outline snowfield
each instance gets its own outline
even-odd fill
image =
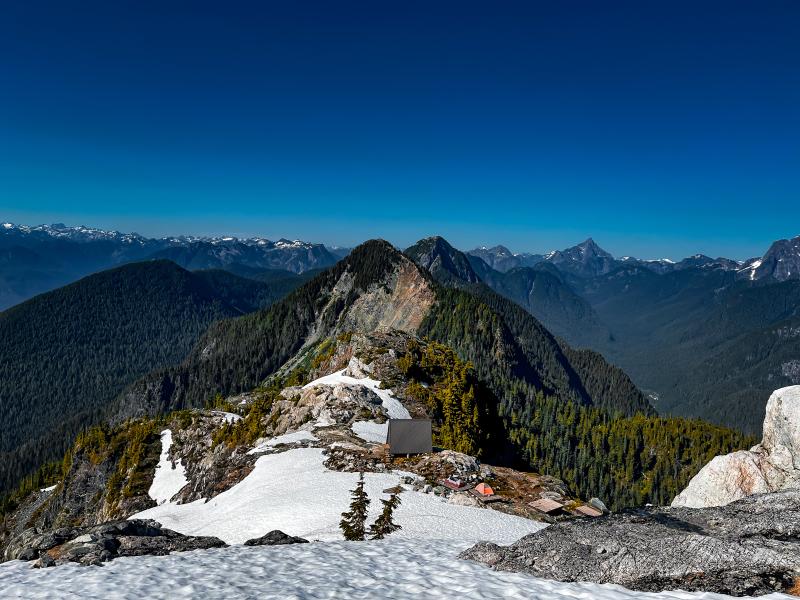
[[[236,547],[180,553],[159,557],[120,558],[101,567],[68,565],[47,569],[31,569],[28,563],[17,561],[0,564],[0,594],[3,598],[32,600],[50,598],[69,600],[80,598],[117,599],[167,598],[242,599],[248,598],[313,600],[333,598],[403,600],[411,598],[440,598],[562,600],[720,600],[727,597],[714,594],[671,592],[652,594],[630,591],[618,586],[591,584],[567,584],[539,579],[526,575],[493,571],[484,566],[455,558],[468,544],[464,542],[396,539],[361,542],[337,542],[268,547]],[[763,598],[773,600],[790,597],[774,594]]]
[[[348,509],[351,491],[355,486],[359,474],[334,471],[324,468],[325,457],[320,448],[297,448],[280,453],[263,456],[257,460],[253,471],[237,485],[209,500],[200,500],[187,504],[165,503],[139,513],[131,518],[153,518],[166,527],[185,534],[216,536],[230,544],[239,544],[275,529],[311,540],[332,541],[343,539],[338,526],[342,512]],[[392,538],[445,539],[471,542],[489,540],[499,543],[511,543],[526,534],[541,529],[541,523],[487,509],[452,505],[433,495],[409,490],[401,494],[401,505],[395,513],[395,521],[403,527]],[[381,491],[400,484],[403,472],[365,473],[366,489],[371,499],[370,520],[376,518],[381,508],[379,498],[389,496]]]
[[[180,460],[176,462],[174,468],[172,463],[169,459],[169,453],[172,443],[172,434],[171,430],[167,429],[161,432],[162,451],[159,458],[159,462],[156,467],[153,481],[148,492],[149,496],[159,504],[163,504],[167,502],[185,486],[188,482],[186,476],[185,469]]]

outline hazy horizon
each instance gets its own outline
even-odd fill
[[[516,254],[526,253],[543,254],[555,250],[562,250],[579,244],[590,237],[602,248],[616,257],[630,256],[641,259],[660,259],[665,258],[677,261],[696,254],[705,254],[713,258],[722,257],[741,260],[762,256],[771,244],[778,239],[789,239],[797,236],[789,234],[768,241],[751,255],[739,255],[693,250],[681,255],[659,255],[647,253],[645,244],[638,245],[646,251],[639,253],[618,249],[616,244],[607,243],[604,239],[592,234],[569,239],[565,236],[549,238],[556,240],[551,246],[519,248],[508,242],[501,240],[487,242],[459,243],[460,236],[449,236],[436,231],[432,231],[414,238],[391,239],[385,235],[372,235],[350,242],[339,242],[324,238],[314,238],[306,236],[288,235],[276,230],[272,233],[257,229],[230,230],[226,229],[208,229],[178,230],[171,224],[158,223],[154,224],[142,223],[143,228],[117,226],[111,220],[100,223],[93,221],[75,221],[67,219],[26,220],[22,219],[12,219],[2,217],[0,222],[33,227],[41,225],[63,224],[67,227],[76,227],[80,226],[124,233],[135,233],[148,238],[157,238],[187,236],[206,237],[236,237],[242,239],[261,237],[275,241],[281,238],[323,244],[329,247],[344,247],[351,248],[370,239],[380,238],[385,239],[397,247],[404,249],[422,239],[432,236],[441,236],[458,249],[465,252],[482,247],[490,248],[499,245],[504,246]]]

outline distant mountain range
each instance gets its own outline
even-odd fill
[[[701,254],[696,254],[677,262],[669,259],[644,260],[629,256],[616,258],[598,246],[592,238],[568,249],[552,251],[546,254],[514,253],[504,246],[481,247],[470,250],[466,253],[480,258],[496,271],[506,272],[519,267],[532,267],[542,262],[550,262],[566,273],[584,278],[606,274],[618,267],[636,265],[644,267],[661,274],[690,268],[708,268],[735,271],[739,278],[754,280],[770,279],[776,281],[784,281],[790,279],[800,279],[800,236],[774,242],[763,257],[740,261],[722,257],[714,258]]]
[[[284,270],[299,273],[331,266],[347,254],[348,249],[338,248],[327,249],[324,245],[283,239],[272,241],[264,238],[206,237],[184,236],[154,239],[131,233],[123,233],[81,226],[69,227],[61,224],[30,226],[1,223],[0,228],[0,311],[35,295],[70,283],[86,275],[126,263],[144,260],[166,258],[190,270],[215,268],[242,267]]]
[[[424,239],[405,252],[443,285],[483,295],[487,289],[517,304],[571,346],[596,350],[629,373],[659,411],[704,418],[758,433],[765,400],[775,387],[800,383],[800,248],[800,237],[774,242],[763,257],[740,261],[697,254],[679,261],[614,257],[590,238],[574,247],[542,254],[514,254],[505,247],[479,248],[463,254],[439,237]],[[91,228],[57,225],[31,227],[0,223],[0,309],[107,268],[136,261],[167,259],[189,270],[222,269],[248,279],[269,283],[276,290],[288,290],[297,284],[295,273],[312,276],[348,256],[350,250],[299,241],[185,236],[158,239]]]
[[[469,251],[471,266],[485,284],[524,307],[555,333],[572,344],[597,350],[632,376],[635,382],[649,393],[654,404],[660,411],[699,417],[758,433],[766,399],[774,388],[800,383],[800,282],[800,237],[774,242],[763,257],[742,262],[698,254],[677,262],[663,260],[642,260],[631,257],[615,258],[590,239],[572,248],[546,254],[531,267],[520,266],[531,255],[515,255],[503,247]],[[547,271],[554,277],[547,279],[540,273]],[[492,268],[487,260],[503,269]]]
[[[497,271],[504,272],[520,267],[531,267],[544,260],[544,255],[525,253],[514,254],[507,247],[500,245],[489,248],[482,247],[471,250],[468,254],[480,258],[488,265]]]
[[[485,285],[501,295],[515,302],[545,324],[551,332],[568,340],[571,344],[587,347],[600,344],[611,335],[610,330],[602,324],[589,303],[575,292],[565,281],[565,276],[555,265],[547,261],[535,262],[533,267],[518,266],[504,272],[493,268],[480,257],[472,254],[466,255],[452,247],[447,241],[440,237],[432,237],[422,240],[405,251],[418,264],[428,269],[439,282],[448,285],[475,287],[470,284]]]

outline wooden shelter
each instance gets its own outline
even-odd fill
[[[533,508],[545,514],[554,514],[563,510],[564,506],[563,504],[554,500],[546,498],[541,498],[528,504]]]
[[[589,505],[582,505],[575,508],[574,512],[580,515],[594,518],[602,516],[603,512],[594,507]]]
[[[431,421],[427,419],[390,419],[388,423],[387,442],[389,449],[389,454],[394,455],[432,453],[432,428]]]

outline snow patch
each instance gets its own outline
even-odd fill
[[[174,465],[169,458],[169,453],[172,443],[172,431],[166,428],[161,434],[162,448],[158,464],[155,470],[154,478],[148,493],[151,498],[161,505],[167,502],[185,486],[188,482],[185,469],[180,460],[176,461]]]
[[[309,431],[303,430],[293,432],[284,434],[267,440],[259,444],[248,452],[249,455],[261,453],[280,444],[302,443],[307,441],[312,442],[319,441],[318,438]]]
[[[243,418],[241,415],[234,413],[222,411],[213,411],[213,414],[217,416],[221,416],[225,422],[231,424],[237,422]]]
[[[385,408],[390,418],[397,419],[410,419],[411,415],[398,399],[395,398],[391,390],[383,389],[379,387],[381,382],[370,378],[356,378],[344,375],[345,369],[341,370],[319,378],[303,386],[303,390],[318,385],[335,385],[339,383],[353,385],[361,385],[373,391],[381,398],[383,407]]]
[[[385,443],[387,439],[388,431],[388,422],[381,424],[370,421],[357,421],[352,424],[351,428],[355,435],[368,442]]]

